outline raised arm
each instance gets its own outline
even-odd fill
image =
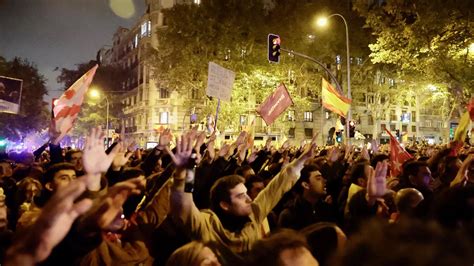
[[[303,153],[303,154],[290,163],[278,173],[265,189],[261,191],[255,200],[255,203],[258,207],[258,211],[255,218],[259,221],[263,221],[265,218],[279,201],[283,195],[285,193],[290,190],[300,177],[300,172],[303,168],[305,163],[308,159],[313,158],[315,154],[316,144],[316,138],[313,138],[313,141]]]

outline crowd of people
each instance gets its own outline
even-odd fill
[[[192,129],[175,138],[168,129],[161,133],[157,147],[147,150],[140,149],[125,139],[119,139],[105,150],[101,128],[93,128],[87,136],[85,146],[80,150],[60,146],[61,139],[52,135],[51,141],[31,154],[2,154],[0,165],[0,265],[7,265],[321,265],[472,265],[474,261],[474,148],[456,143],[434,146],[414,143],[405,149],[413,156],[402,164],[400,174],[394,177],[388,145],[374,145],[369,149],[349,145],[331,146],[316,146],[316,137],[295,147],[289,140],[276,147],[269,138],[260,148],[254,145],[252,133],[243,132],[232,142],[216,144],[216,136]]]

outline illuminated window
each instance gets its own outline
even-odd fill
[[[304,121],[307,122],[312,122],[313,120],[313,113],[309,111],[305,112],[304,113]]]
[[[168,124],[169,122],[169,113],[167,112],[160,112],[160,124]]]

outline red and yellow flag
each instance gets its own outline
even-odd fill
[[[349,111],[352,100],[342,95],[328,82],[323,78],[322,81],[322,103],[325,108],[345,118],[348,111]]]

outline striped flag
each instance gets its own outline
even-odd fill
[[[88,89],[92,81],[98,66],[96,65],[75,82],[71,87],[67,89],[64,93],[56,102],[53,109],[54,117],[52,125],[54,126],[54,130],[60,135],[59,138],[64,136],[72,129],[74,122],[78,115],[80,111],[84,96]]]
[[[342,95],[328,82],[323,78],[322,81],[322,103],[325,108],[345,118],[348,111],[349,111],[352,100]]]

